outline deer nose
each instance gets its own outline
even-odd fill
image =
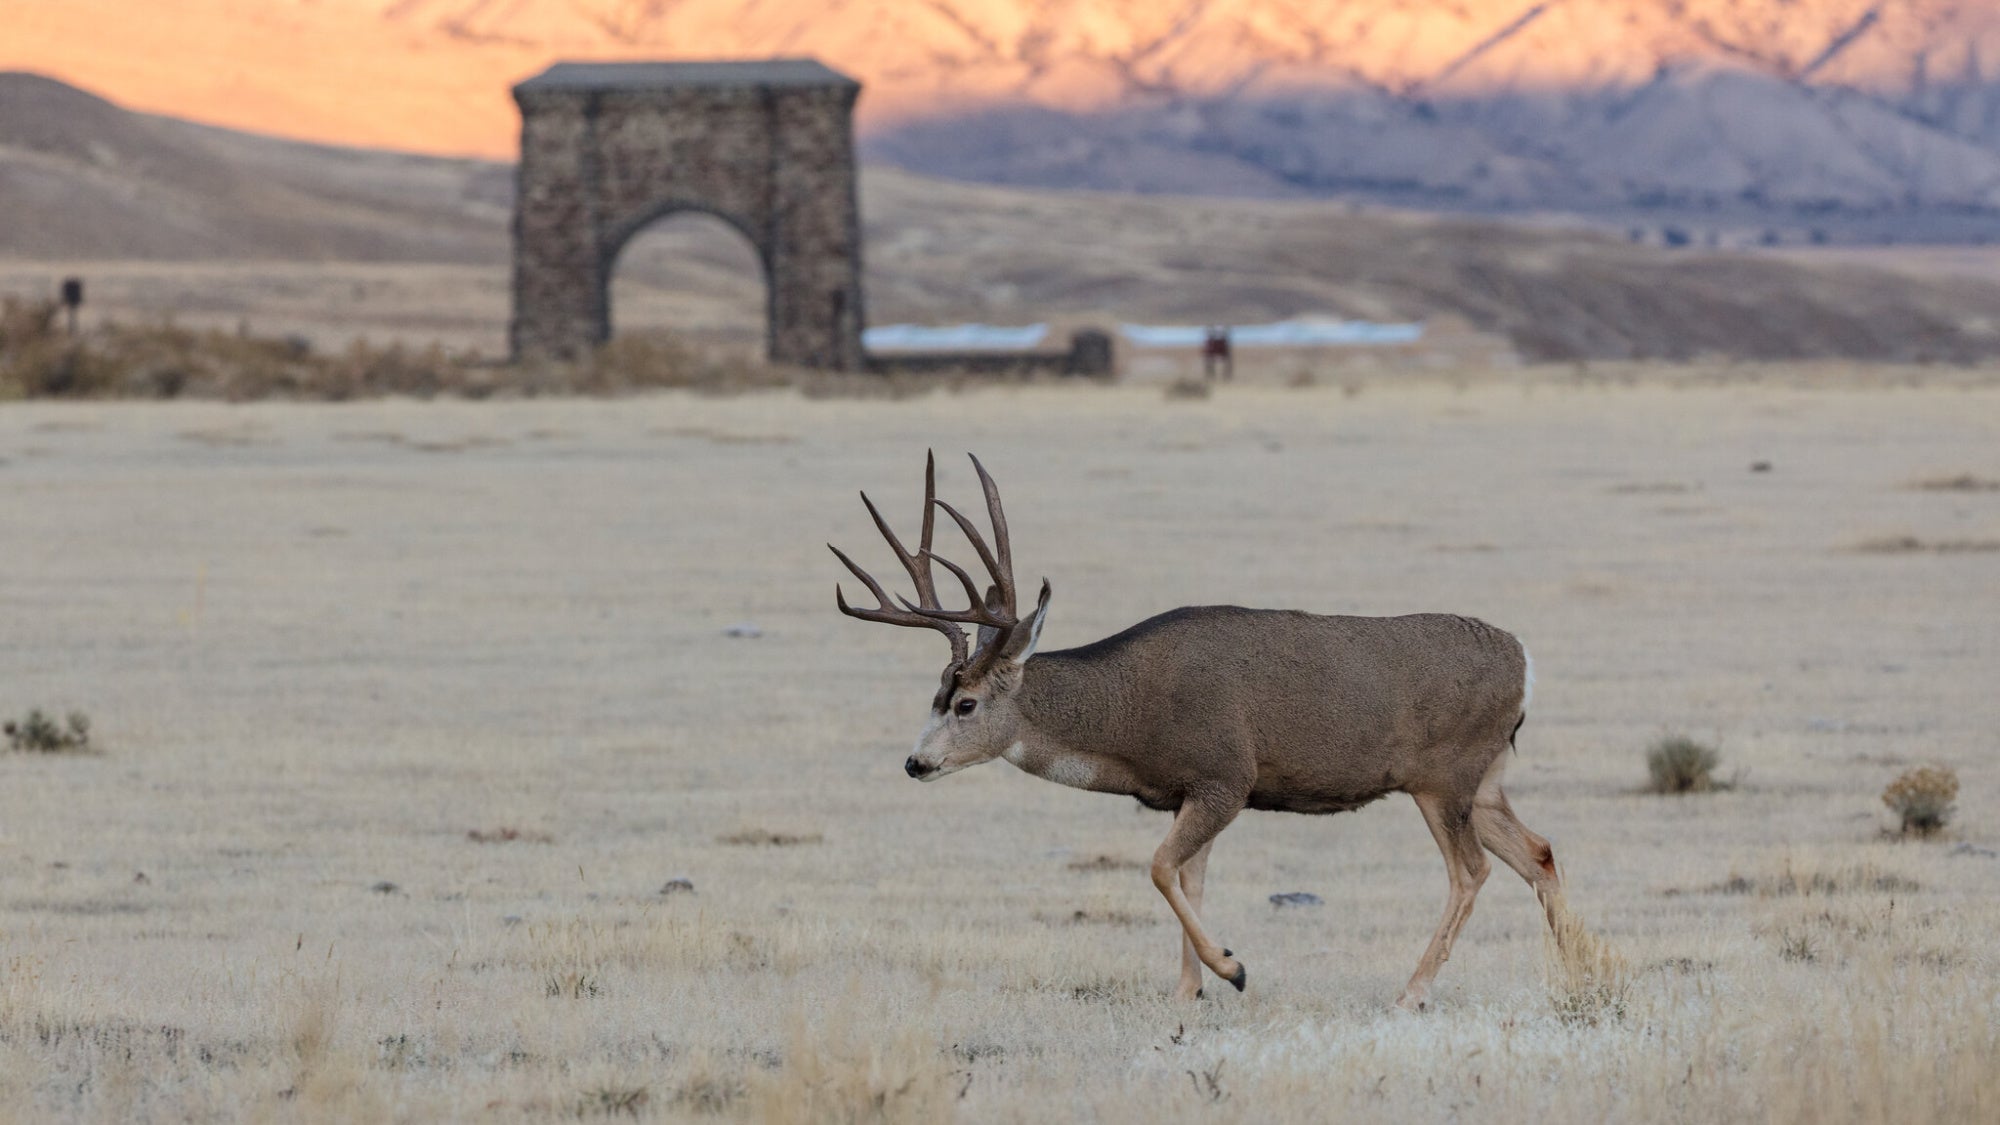
[[[919,779],[934,771],[936,767],[926,765],[920,762],[916,756],[912,755],[906,760],[905,771],[910,777]]]

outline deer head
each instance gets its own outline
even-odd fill
[[[911,777],[928,781],[999,756],[1019,740],[1021,723],[1017,697],[1024,665],[1034,651],[1048,607],[1052,588],[1044,578],[1035,612],[1024,622],[1018,614],[1007,525],[996,485],[975,456],[971,459],[983,488],[993,535],[991,548],[971,521],[935,494],[935,457],[927,454],[925,503],[918,550],[908,552],[864,492],[862,502],[917,589],[917,602],[898,596],[893,603],[880,584],[836,547],[828,547],[877,599],[877,609],[850,607],[837,584],[836,597],[840,612],[863,620],[936,630],[946,635],[953,651],[931,705],[931,713],[904,768]],[[935,513],[939,508],[954,519],[993,580],[983,596],[968,571],[933,552]],[[962,585],[969,605],[963,611],[943,608],[935,591],[933,563],[945,567]],[[977,647],[969,651],[963,623],[977,628]]]

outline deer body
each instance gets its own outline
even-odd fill
[[[1482,847],[1530,882],[1554,927],[1560,891],[1549,843],[1517,820],[1499,787],[1504,756],[1524,717],[1533,677],[1526,650],[1511,634],[1472,618],[1441,614],[1372,618],[1218,606],[1178,608],[1079,649],[1034,653],[1051,595],[1045,580],[1035,613],[1023,619],[1015,610],[1011,557],[996,486],[980,467],[997,548],[990,548],[969,521],[934,496],[934,468],[927,472],[926,518],[919,551],[907,553],[872,505],[868,508],[918,588],[919,602],[895,607],[873,578],[835,550],[881,601],[880,609],[839,608],[853,617],[946,631],[954,652],[905,772],[927,782],[1000,756],[1031,774],[1071,787],[1130,796],[1175,818],[1153,859],[1150,875],[1184,929],[1180,998],[1199,997],[1203,965],[1241,990],[1247,977],[1242,963],[1207,934],[1198,916],[1209,849],[1215,837],[1244,809],[1320,814],[1351,810],[1398,791],[1414,798],[1444,856],[1450,888],[1445,914],[1399,1003],[1420,1010],[1489,869]],[[931,552],[933,505],[953,516],[995,579],[983,596],[967,572]],[[931,581],[931,563],[947,567],[963,586],[971,606],[958,611],[942,609]],[[969,653],[959,622],[979,625],[979,648]]]
[[[1035,655],[1025,662],[1016,698],[1023,722],[1020,753],[1003,755],[1028,772],[1079,788],[1132,795],[1153,808],[1175,811],[1190,792],[1241,792],[1249,809],[1306,813],[1346,812],[1403,789],[1476,788],[1492,761],[1456,752],[1462,745],[1504,750],[1525,702],[1525,651],[1511,635],[1473,619],[1435,614],[1388,618],[1344,617],[1221,606],[1175,609],[1087,647]]]

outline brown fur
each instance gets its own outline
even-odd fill
[[[1190,794],[1238,797],[1250,809],[1326,814],[1356,808],[1396,791],[1473,794],[1521,714],[1525,669],[1521,647],[1511,635],[1471,618],[1431,614],[1392,618],[1338,617],[1232,607],[1193,607],[1170,611],[1087,647],[1032,656],[1025,664],[1017,698],[1028,748],[1063,749],[1116,763],[1118,776],[1092,789],[1128,793],[1157,808],[1176,810]]]

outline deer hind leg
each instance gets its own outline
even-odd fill
[[[1478,791],[1473,811],[1473,821],[1480,843],[1525,880],[1535,892],[1552,931],[1560,937],[1561,931],[1558,921],[1562,908],[1562,890],[1549,841],[1526,827],[1514,813],[1499,785],[1500,762],[1496,762]]]
[[[1179,882],[1191,908],[1198,916],[1202,905],[1206,866],[1213,843],[1212,838],[1180,869]],[[1181,935],[1182,963],[1180,980],[1174,994],[1174,999],[1184,1001],[1202,998],[1202,965],[1191,939],[1183,931]]]
[[[1472,911],[1474,899],[1491,866],[1480,849],[1480,839],[1474,826],[1472,801],[1427,795],[1413,795],[1442,853],[1451,886],[1444,916],[1397,1005],[1411,1011],[1422,1011],[1429,1007],[1430,984],[1449,955],[1453,942]]]
[[[1182,925],[1185,943],[1197,960],[1240,991],[1245,987],[1247,972],[1231,951],[1224,948],[1206,933],[1189,898],[1182,888],[1183,873],[1199,861],[1203,874],[1209,845],[1240,811],[1241,803],[1190,796],[1184,801],[1165,840],[1156,850],[1151,867],[1152,880]],[[1198,889],[1202,875],[1195,875],[1195,884]],[[1185,966],[1181,985],[1187,984]],[[1200,974],[1196,970],[1197,992]]]

